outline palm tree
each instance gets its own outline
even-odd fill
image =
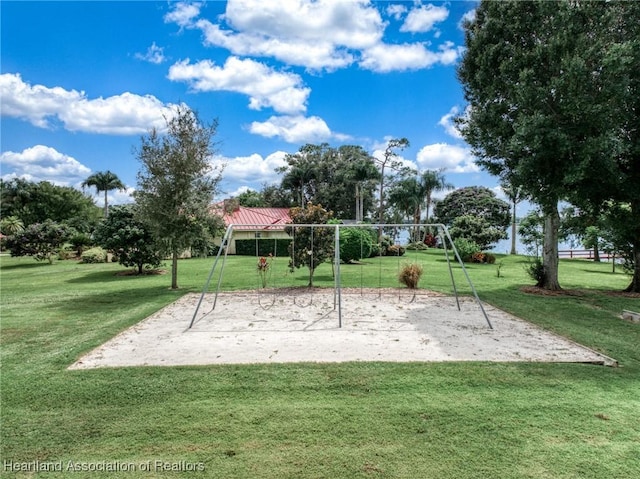
[[[11,215],[4,218],[0,222],[0,229],[2,233],[8,236],[12,236],[23,231],[24,227],[23,221],[19,217]]]
[[[389,197],[389,202],[394,205],[405,214],[408,219],[417,225],[420,221],[421,209],[424,197],[424,189],[416,176],[411,176],[402,179],[395,183],[390,192]],[[419,226],[416,226],[411,234],[413,242],[419,241]]]
[[[82,188],[94,186],[96,189],[97,193],[104,192],[104,217],[108,217],[108,192],[112,190],[117,189],[121,191],[125,191],[126,187],[118,177],[117,175],[108,170],[107,171],[95,173],[87,178],[82,184]]]
[[[452,190],[456,187],[453,184],[446,182],[443,172],[445,169],[441,168],[437,170],[426,170],[421,174],[420,181],[421,187],[423,191],[426,204],[426,213],[425,222],[429,223],[429,213],[432,202],[432,194],[439,191]]]

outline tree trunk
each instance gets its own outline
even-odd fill
[[[633,222],[636,226],[633,232],[633,257],[634,261],[633,270],[633,275],[631,283],[624,291],[638,293],[640,292],[640,202],[636,201],[631,203],[631,209],[632,213],[631,218]]]
[[[511,250],[510,254],[512,255],[516,255],[517,253],[516,246],[517,236],[516,221],[517,223],[516,210],[517,203],[514,199],[513,204],[512,224],[511,239]]]
[[[545,211],[543,249],[542,256],[544,271],[543,281],[537,285],[544,289],[553,291],[561,289],[558,278],[558,232],[560,220],[556,204],[554,208]]]
[[[601,262],[601,260],[599,250],[599,243],[597,238],[596,238],[593,246],[594,254],[594,262]]]
[[[174,250],[172,254],[172,272],[171,289],[178,289],[177,277],[178,267],[178,251],[174,249]]]
[[[104,205],[104,217],[107,218],[108,216],[108,190],[105,190]]]
[[[629,292],[640,293],[640,242],[636,242],[633,249],[634,261],[634,266],[633,275],[631,283],[624,291]]]

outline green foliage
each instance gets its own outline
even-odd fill
[[[239,205],[245,207],[266,207],[263,195],[256,191],[252,190],[248,190],[243,192],[236,197]]]
[[[17,178],[9,181],[0,180],[0,213],[3,219],[12,216],[19,218],[24,227],[25,226],[50,220],[56,223],[64,223],[82,232],[89,233],[99,223],[101,216],[100,209],[93,203],[92,199],[84,195],[79,191],[71,187],[58,186],[45,181],[36,183]]]
[[[410,289],[416,289],[423,273],[423,267],[416,263],[411,263],[403,265],[398,275],[398,280]]]
[[[72,231],[65,225],[55,223],[50,220],[41,223],[36,223],[30,225],[22,231],[8,238],[7,243],[7,248],[11,250],[11,256],[32,256],[38,261],[46,260],[52,265],[53,259],[63,245],[71,235]]]
[[[502,200],[498,199],[493,191],[485,187],[474,186],[457,189],[450,193],[435,206],[435,214],[439,221],[450,227],[456,226],[455,237],[464,237],[476,242],[486,249],[492,244],[507,237],[506,230],[510,224],[511,217],[509,204]],[[464,216],[463,220],[457,219]],[[454,233],[450,231],[453,238]]]
[[[472,261],[473,255],[481,250],[480,246],[476,243],[472,241],[465,238],[458,238],[454,240],[454,246],[457,251],[460,258],[463,262],[468,262]]]
[[[326,224],[332,218],[333,214],[325,209],[320,205],[309,204],[304,208],[295,207],[290,210],[290,216],[294,226],[285,226],[285,232],[293,237],[290,247],[290,258],[289,267],[292,272],[297,268],[305,266],[309,269],[309,279],[308,286],[312,288],[314,272],[320,264],[332,258],[334,254],[334,228],[295,226],[295,224]]]
[[[90,176],[82,183],[82,187],[95,187],[97,193],[104,192],[104,217],[106,218],[109,212],[108,205],[108,192],[117,189],[123,191],[127,190],[125,186],[115,173],[108,170],[103,172],[98,172]]]
[[[428,249],[429,247],[425,244],[422,242],[414,242],[406,245],[405,249],[407,250],[414,251],[423,251]]]
[[[340,257],[343,262],[348,263],[352,261],[357,261],[361,259],[370,257],[373,247],[373,239],[371,233],[364,228],[342,228],[340,231]]]
[[[285,156],[288,165],[277,170],[283,174],[280,188],[294,197],[298,206],[304,206],[307,202],[324,205],[327,209],[333,211],[337,217],[363,219],[359,217],[359,210],[366,217],[374,208],[374,190],[379,176],[374,159],[361,146],[345,145],[335,148],[325,143],[317,145],[309,144],[302,146],[298,152]]]
[[[217,123],[206,126],[202,124],[196,114],[186,107],[176,107],[171,118],[167,120],[167,132],[161,135],[155,128],[145,137],[141,138],[141,146],[136,152],[141,165],[138,175],[138,188],[134,194],[137,204],[138,219],[147,224],[158,245],[162,243],[166,252],[172,255],[171,289],[178,289],[177,272],[178,256],[198,239],[206,239],[210,234],[210,205],[221,177],[220,171],[213,168],[210,161],[213,151],[213,137],[216,133]]]
[[[123,205],[112,207],[109,215],[95,231],[95,241],[103,248],[114,253],[117,257],[120,264],[126,267],[137,267],[138,274],[142,274],[144,267],[156,268],[162,263],[163,257],[147,225],[136,217],[134,205]]]
[[[85,233],[76,233],[69,239],[69,243],[72,245],[75,250],[78,257],[82,256],[83,250],[84,252],[85,247],[92,245],[93,241],[91,237]]]
[[[402,256],[404,255],[406,251],[404,247],[400,245],[394,244],[390,245],[389,245],[383,253],[386,256]]]
[[[478,244],[481,249],[489,249],[498,241],[502,239],[506,239],[507,235],[504,229],[492,226],[484,217],[467,214],[455,218],[449,231],[452,239],[465,238]]]
[[[267,256],[272,255],[278,257],[289,256],[289,249],[292,239],[279,238],[277,239],[257,239],[257,256]],[[248,240],[236,240],[235,242],[237,255],[256,256],[256,240],[246,239]]]
[[[539,257],[529,257],[525,266],[525,270],[529,277],[535,281],[537,286],[541,287],[543,283],[545,276],[545,267],[542,261]]]
[[[107,258],[107,252],[103,248],[99,247],[93,247],[83,252],[81,256],[81,262],[87,264],[91,264],[102,263],[106,262]]]
[[[543,224],[544,218],[539,210],[532,210],[525,217],[521,219],[518,230],[521,240],[529,254],[537,256],[542,246],[543,240]]]
[[[0,232],[6,236],[10,236],[23,231],[24,229],[24,225],[22,221],[19,217],[15,216],[9,216],[3,218],[0,222]]]

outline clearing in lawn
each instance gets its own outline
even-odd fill
[[[338,316],[334,306],[334,295],[331,289],[307,288],[260,292],[248,291],[221,293],[213,310],[213,295],[207,295],[193,327],[188,328],[199,298],[198,294],[188,294],[85,355],[69,368],[76,369],[107,367],[160,365],[168,366],[185,365],[309,362],[379,361],[396,362],[473,361],[580,362],[616,365],[616,361],[583,346],[553,334],[486,304],[485,309],[493,325],[490,330],[477,303],[470,298],[461,298],[459,311],[454,297],[423,290],[415,296],[407,290],[344,290],[342,328],[338,324]]]

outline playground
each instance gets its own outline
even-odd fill
[[[188,328],[200,295],[188,294],[80,358],[70,369],[111,367],[310,362],[329,363],[353,361],[412,362],[469,361],[589,363],[615,365],[614,360],[564,338],[553,334],[486,304],[484,308],[494,328],[490,328],[478,304],[470,297],[460,297],[460,310],[454,297],[423,290],[414,295],[406,290],[389,288],[384,290],[355,288],[342,290],[342,322],[340,326],[335,304],[334,290],[325,288],[302,288],[290,290],[228,292],[219,294],[213,311],[214,294],[206,294],[193,327]]]

